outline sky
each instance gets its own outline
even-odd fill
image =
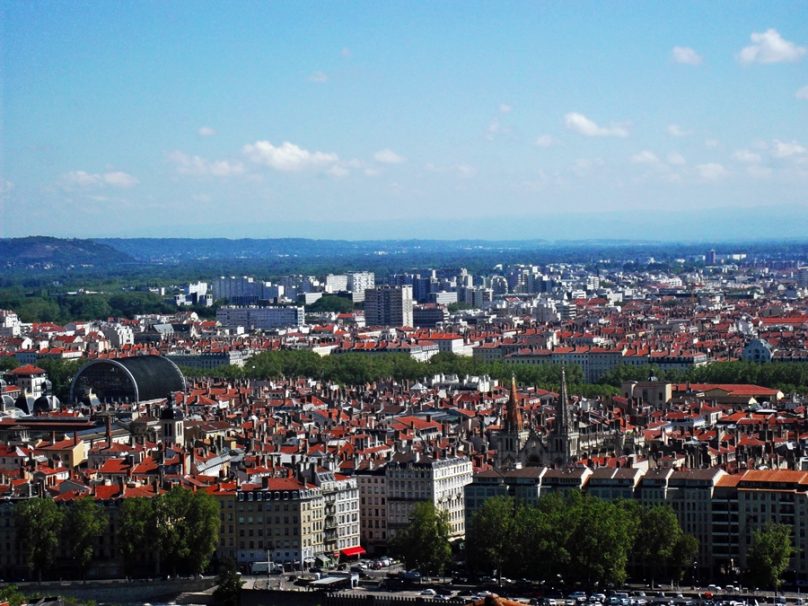
[[[808,1],[663,2],[507,1],[372,2],[4,1],[0,6],[0,237],[47,235],[70,237],[153,237],[478,238],[606,238],[711,239],[808,235]]]

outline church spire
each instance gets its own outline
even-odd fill
[[[556,415],[556,423],[555,425],[556,433],[560,435],[568,435],[570,431],[571,420],[570,417],[568,392],[567,387],[565,366],[562,365],[561,372],[561,382],[560,395]]]
[[[523,427],[523,421],[518,402],[519,399],[515,375],[512,375],[512,380],[509,399],[507,405],[505,426],[507,431],[522,431]]]

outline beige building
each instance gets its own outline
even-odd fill
[[[236,552],[236,560],[240,563],[263,561],[298,563],[313,562],[315,556],[323,553],[323,540],[325,501],[320,488],[291,478],[265,478],[261,486],[248,490],[248,486],[243,486],[236,492],[236,525],[238,534]]]

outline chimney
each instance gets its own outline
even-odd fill
[[[105,416],[106,429],[105,434],[106,432],[106,442],[107,448],[111,448],[112,444],[112,420],[110,414]]]

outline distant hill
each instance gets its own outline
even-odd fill
[[[87,239],[64,239],[40,236],[22,238],[0,239],[0,265],[11,268],[52,266],[57,267],[80,266],[110,266],[133,263],[134,259],[129,255],[103,243]]]
[[[280,257],[295,257],[308,259],[321,258],[440,253],[463,251],[529,250],[546,245],[542,240],[506,241],[455,240],[448,241],[430,240],[364,240],[360,241],[295,238],[239,239],[215,238],[98,238],[97,242],[103,243],[123,252],[140,261],[178,262],[195,260],[234,259],[270,259]]]

